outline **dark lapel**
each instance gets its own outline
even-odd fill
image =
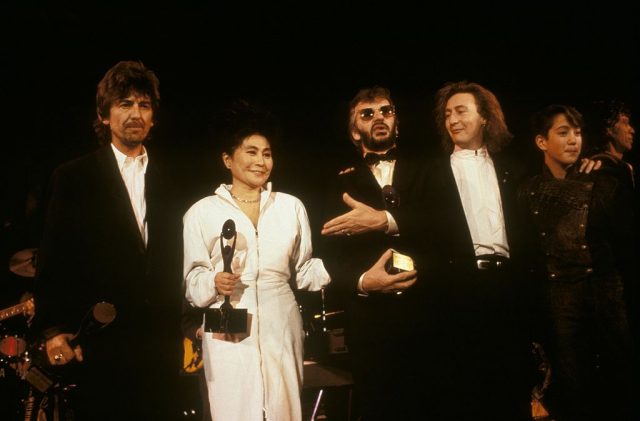
[[[468,255],[472,256],[474,252],[472,239],[457,186],[450,163],[450,157],[446,156],[440,161],[442,178],[442,207],[449,212],[441,216],[451,228],[451,236],[450,243],[456,254]],[[505,225],[507,232],[507,241],[511,237],[510,232],[512,225],[515,188],[514,174],[508,160],[499,154],[491,155],[499,187]]]
[[[128,193],[117,164],[116,158],[110,145],[97,150],[98,172],[104,181],[103,185],[105,189],[104,193],[109,200],[106,200],[113,209],[114,217],[114,221],[124,221],[123,229],[129,231],[136,240],[143,251],[145,246],[139,229]]]
[[[400,152],[394,168],[393,185],[400,196],[400,203],[402,203],[408,199],[410,189],[416,181],[417,175],[417,169],[418,167],[409,156]]]
[[[514,172],[513,166],[510,161],[505,155],[499,154],[495,154],[495,156],[492,155],[498,183],[500,189],[502,206],[505,223],[505,228],[507,232],[507,241],[510,241],[516,209],[515,208],[517,189],[517,176]]]
[[[473,243],[460,196],[450,162],[450,155],[444,155],[441,159],[442,182],[443,184],[442,188],[443,200],[442,204],[447,214],[443,216],[449,220],[447,224],[450,228],[451,235],[450,242],[453,248],[455,255],[474,255]]]
[[[161,212],[169,212],[168,208],[173,204],[164,202],[161,193],[167,187],[160,184],[167,180],[161,179],[158,167],[154,161],[149,160],[145,176],[145,189],[146,211],[146,216],[148,235],[148,246],[156,240],[156,235],[160,229],[165,229],[160,225],[164,222],[160,221]]]
[[[354,179],[356,190],[362,193],[364,201],[371,206],[381,209],[385,207],[385,203],[382,193],[382,189],[375,178],[374,174],[362,158],[355,167],[354,175]],[[408,199],[409,191],[416,176],[416,167],[409,158],[400,152],[394,166],[393,186],[400,198],[400,203]]]
[[[384,206],[384,202],[382,196],[381,189],[372,172],[363,159],[360,159],[354,167],[355,169],[351,175],[350,179],[351,187],[350,191],[359,196],[354,198],[376,208],[380,208],[380,206]]]

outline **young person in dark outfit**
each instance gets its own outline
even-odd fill
[[[578,172],[575,164],[581,152],[582,140],[582,117],[572,106],[552,105],[539,112],[534,119],[535,144],[545,154],[543,172],[524,183],[519,190],[519,201],[530,217],[530,225],[536,229],[538,254],[546,275],[538,280],[544,288],[549,330],[545,347],[550,358],[554,379],[546,400],[554,418],[558,420],[633,420],[631,385],[631,345],[620,269],[615,256],[616,242],[632,235],[628,228],[631,222],[630,200],[619,180],[604,171],[597,171],[587,175]]]

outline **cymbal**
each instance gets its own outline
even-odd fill
[[[30,278],[35,277],[36,271],[36,265],[35,265],[37,254],[37,248],[29,248],[17,252],[9,259],[9,267],[10,271],[17,275]]]

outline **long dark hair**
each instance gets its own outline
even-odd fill
[[[449,135],[446,127],[445,116],[446,105],[449,99],[454,95],[460,93],[468,93],[473,95],[478,109],[478,113],[487,121],[484,130],[483,140],[485,144],[490,152],[498,152],[504,148],[511,140],[513,136],[508,129],[500,103],[492,92],[477,83],[472,83],[464,81],[445,84],[436,94],[436,104],[434,110],[434,115],[438,131],[441,138],[441,144],[444,150],[449,153],[454,150],[454,145]]]
[[[589,147],[591,153],[598,153],[607,150],[612,139],[609,130],[613,128],[618,121],[621,115],[625,115],[631,118],[630,110],[622,101],[614,100],[606,100],[595,101],[588,105],[585,112],[586,120],[585,132]]]

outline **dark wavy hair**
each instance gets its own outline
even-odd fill
[[[445,119],[446,104],[453,95],[461,93],[469,93],[474,97],[479,113],[486,121],[484,129],[483,141],[490,152],[498,152],[504,148],[511,140],[513,136],[508,129],[500,103],[492,92],[477,83],[472,83],[465,81],[446,83],[436,94],[434,113],[436,125],[441,138],[441,145],[445,151],[449,153],[453,151],[454,145],[447,131]]]
[[[159,80],[153,71],[146,68],[142,62],[138,61],[121,61],[108,70],[97,86],[96,101],[97,117],[93,125],[96,133],[101,143],[106,144],[110,143],[111,139],[111,129],[101,121],[110,115],[110,109],[113,103],[127,97],[132,94],[144,95],[149,97],[154,114],[158,110],[160,103]]]
[[[586,109],[585,115],[587,124],[585,128],[586,134],[586,138],[589,143],[589,147],[592,153],[602,152],[608,149],[609,144],[612,140],[608,129],[612,129],[622,115],[631,116],[630,110],[622,101],[614,100],[602,100],[592,102]]]

